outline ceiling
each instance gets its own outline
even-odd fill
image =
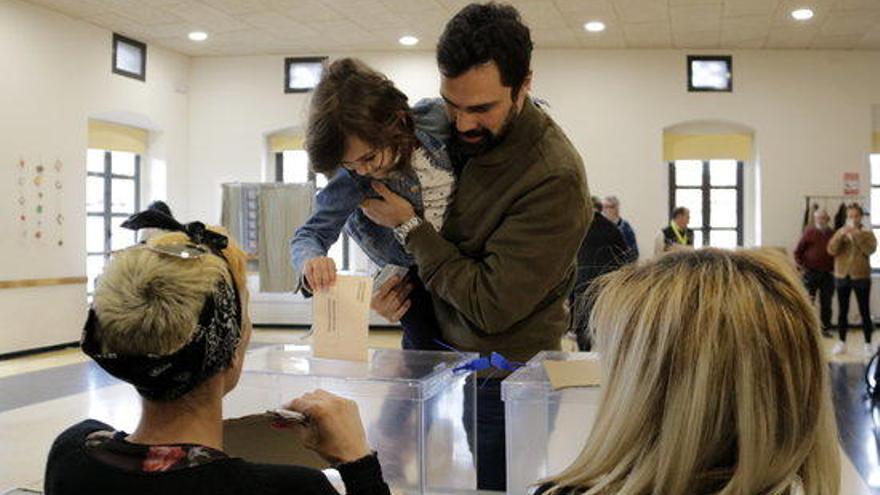
[[[432,50],[447,20],[470,0],[37,0],[32,2],[140,40],[193,56],[217,56],[267,54],[313,54],[373,50]],[[607,48],[768,49],[839,49],[880,50],[880,0],[510,0],[524,16],[538,48]],[[789,12],[800,7],[813,8],[816,17],[806,22],[793,21]],[[608,28],[600,34],[587,33],[582,25],[589,20],[602,20]],[[396,42],[402,35],[415,35],[422,41],[415,47],[403,47]],[[199,43],[187,40],[187,33],[196,30],[208,32],[209,40]]]

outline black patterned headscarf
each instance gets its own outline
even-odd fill
[[[174,400],[188,393],[213,375],[229,366],[242,337],[242,310],[239,292],[233,275],[229,284],[222,277],[217,283],[213,292],[206,297],[197,325],[187,343],[175,352],[165,355],[145,354],[125,354],[102,352],[100,344],[100,322],[94,307],[90,308],[81,343],[82,350],[110,374],[133,385],[144,398],[160,401]],[[211,252],[226,260],[222,252],[229,242],[226,236],[209,230],[200,221],[183,225],[170,216],[155,210],[147,210],[129,217],[122,226],[130,229],[155,228],[186,233],[192,243],[176,246],[149,247],[142,244],[129,249],[151,249],[171,259],[192,259]]]

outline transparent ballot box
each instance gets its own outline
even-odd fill
[[[224,413],[227,418],[240,417],[273,409],[307,392],[322,389],[356,401],[372,448],[377,451],[385,477],[396,493],[438,494],[443,493],[459,493],[476,488],[475,434],[475,377],[471,371],[456,371],[457,367],[477,358],[477,354],[444,352],[371,349],[367,363],[314,358],[308,345],[279,345],[248,351],[239,385],[226,399]]]
[[[600,397],[600,387],[584,387],[553,390],[543,366],[544,361],[563,361],[599,359],[596,353],[570,353],[554,351],[543,351],[535,356],[524,366],[513,373],[502,382],[502,398],[505,404],[507,479],[507,493],[527,494],[535,483],[547,476],[557,474],[572,463],[584,446],[597,413]]]

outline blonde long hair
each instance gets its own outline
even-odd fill
[[[675,252],[638,266],[629,266],[600,280],[594,293],[595,304],[590,321],[596,348],[603,356],[603,399],[586,445],[573,464],[558,475],[543,482],[555,485],[547,494],[569,487],[590,495],[759,495],[795,494],[836,495],[839,491],[840,463],[826,360],[820,342],[819,323],[793,268],[782,254],[768,250],[727,251],[707,249],[694,252]]]

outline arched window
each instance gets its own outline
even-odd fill
[[[664,132],[664,157],[669,169],[669,215],[677,207],[687,207],[690,211],[690,228],[694,230],[694,247],[708,246],[726,248],[733,248],[744,245],[745,220],[744,203],[744,170],[746,163],[750,161],[753,153],[751,132],[740,125],[717,122],[692,122],[669,127]]]
[[[141,170],[141,160],[146,148],[148,131],[141,129],[92,119],[89,123],[89,146],[87,154],[86,201],[86,234],[88,293],[93,293],[95,279],[103,270],[104,265],[111,252],[127,247],[137,242],[135,232],[120,227],[127,217],[140,210]]]
[[[307,153],[303,148],[303,137],[289,130],[279,132],[269,136],[269,149],[274,159],[274,181],[286,183],[301,183],[314,182],[317,192],[327,185],[328,179],[322,174],[316,174],[310,170]],[[338,240],[329,250],[328,256],[334,259],[337,269],[348,271],[365,271],[368,263],[366,256],[359,247],[352,241],[347,233],[343,230]]]

